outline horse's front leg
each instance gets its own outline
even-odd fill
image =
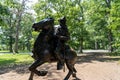
[[[34,72],[31,71],[29,78],[29,80],[33,80]]]
[[[36,68],[44,63],[44,61],[42,61],[39,59],[37,59],[29,68],[29,69],[32,73],[33,74],[34,73],[38,75],[39,76],[41,76],[41,72],[36,69]]]

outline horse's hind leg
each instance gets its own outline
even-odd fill
[[[68,80],[73,73],[74,72],[73,69],[73,65],[69,63],[67,62],[69,61],[66,61],[66,65],[69,71],[67,75],[64,79],[64,80]]]
[[[73,60],[72,61],[70,60],[66,60],[66,64],[69,71],[67,75],[64,80],[68,80],[71,75],[73,75],[71,76],[75,78],[75,80],[81,80],[79,79],[78,79],[76,75],[77,71],[74,66],[75,66],[75,62],[77,61]]]
[[[30,71],[33,72],[39,76],[41,76],[40,70],[39,72],[36,68],[44,63],[44,61],[42,61],[38,59],[38,60],[35,61],[29,68]]]
[[[33,80],[34,72],[31,71],[30,75],[29,80]]]
[[[82,80],[80,79],[76,76],[76,74],[77,72],[74,66],[73,67],[73,74],[72,75],[75,79],[73,80]]]
[[[73,72],[72,76],[76,78],[76,72],[77,72],[74,66],[73,67]]]
[[[69,71],[67,75],[64,79],[64,80],[68,80],[70,77],[72,73],[72,71]]]
[[[73,68],[73,70],[76,74],[77,71],[74,66]]]

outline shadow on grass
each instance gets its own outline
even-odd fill
[[[0,59],[0,67],[3,65],[7,65],[15,62],[17,60],[15,59],[10,59],[4,60],[6,59]]]
[[[28,72],[27,67],[28,69],[28,65],[32,62],[26,62],[28,61],[24,62],[19,63],[21,62],[17,63],[16,64],[16,59],[10,59],[4,60],[6,59],[0,59],[0,74],[9,73],[7,72],[14,71],[21,74],[24,73]]]
[[[6,51],[0,51],[0,54],[12,54],[12,52]]]
[[[0,59],[0,74],[4,73],[8,71],[10,66],[14,63],[15,63],[16,59],[10,59],[4,60],[6,59]]]
[[[84,53],[79,55],[78,58],[78,62],[77,60],[78,65],[80,63],[87,63],[85,62],[90,63],[93,61],[107,62],[118,61],[120,60],[120,56],[108,56],[108,53],[99,53],[94,52],[90,53]]]

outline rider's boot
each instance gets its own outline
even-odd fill
[[[61,57],[59,53],[56,53],[56,56],[58,60],[57,65],[57,70],[61,70],[63,68],[64,62]]]
[[[57,64],[57,70],[59,70],[63,69],[63,65],[64,63],[60,61],[58,61]]]

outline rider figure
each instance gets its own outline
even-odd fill
[[[59,24],[60,24],[57,30],[57,32],[55,36],[57,37],[56,40],[57,38],[56,42],[57,40],[56,45],[55,53],[58,60],[59,60],[57,70],[58,68],[58,70],[62,68],[64,55],[65,51],[65,43],[70,39],[70,35],[68,31],[68,29],[66,23],[66,18],[65,17],[61,17],[63,18],[59,19]]]

